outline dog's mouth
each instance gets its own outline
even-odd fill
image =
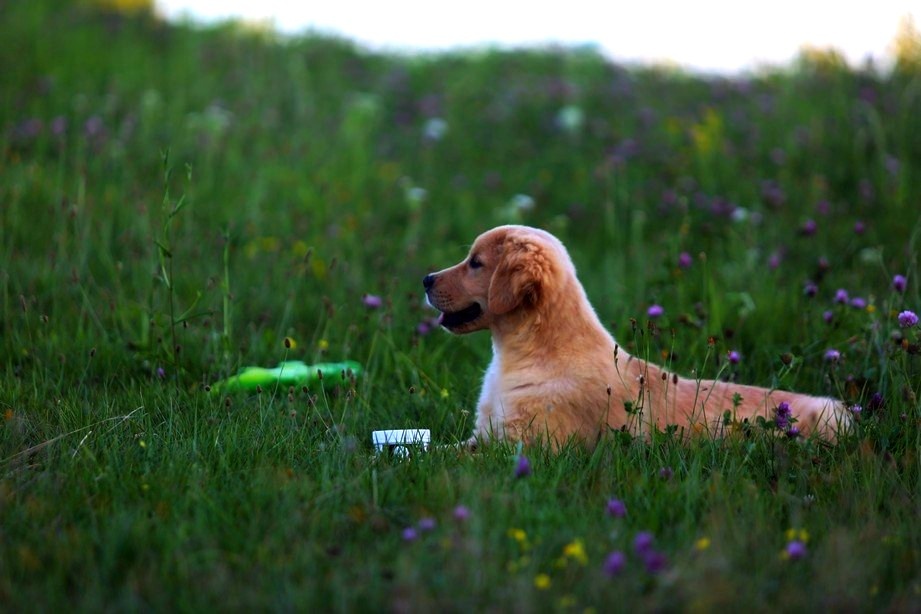
[[[478,303],[474,303],[469,306],[461,310],[454,312],[442,312],[439,323],[446,328],[451,329],[457,328],[474,321],[482,315],[483,311],[481,307]]]

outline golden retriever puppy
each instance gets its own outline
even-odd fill
[[[492,334],[493,356],[484,378],[471,445],[498,436],[528,442],[546,438],[557,447],[573,437],[592,447],[607,429],[625,429],[638,436],[675,424],[684,435],[700,433],[716,436],[725,433],[724,415],[728,410],[736,422],[761,416],[771,420],[779,403],[788,403],[802,435],[816,434],[831,441],[850,423],[843,404],[835,399],[717,381],[684,378],[625,352],[601,324],[576,276],[574,265],[562,243],[546,231],[523,226],[501,226],[478,236],[465,260],[450,268],[426,276],[423,281],[428,302],[442,313],[439,324],[455,335],[489,328]]]

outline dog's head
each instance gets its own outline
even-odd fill
[[[486,232],[476,239],[466,258],[455,266],[426,276],[423,281],[428,302],[442,313],[440,324],[453,333],[463,334],[491,327],[499,320],[512,314],[535,310],[547,300],[561,285],[560,278],[573,267],[562,245],[555,237],[542,230],[523,226],[502,226]]]

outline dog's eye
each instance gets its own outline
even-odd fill
[[[470,268],[475,269],[481,268],[483,265],[481,261],[475,256],[471,256],[469,260],[469,264]]]

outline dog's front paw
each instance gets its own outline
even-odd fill
[[[444,444],[436,446],[439,449],[447,451],[454,450],[460,453],[473,452],[477,451],[478,447],[482,442],[475,436],[468,439],[452,444]]]
[[[480,445],[480,441],[478,437],[473,436],[463,441],[459,444],[459,449],[470,452],[476,452]]]

